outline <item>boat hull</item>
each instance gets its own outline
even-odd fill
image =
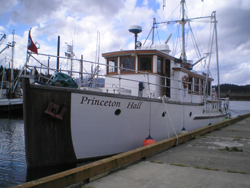
[[[28,79],[23,79],[24,95],[24,115],[25,133],[26,155],[28,168],[38,167],[78,161],[79,160],[111,155],[131,150],[142,146],[143,140],[150,134],[156,142],[179,134],[183,127],[188,131],[194,130],[203,126],[223,120],[223,115],[217,112],[208,114],[204,113],[204,106],[200,104],[184,103],[180,103],[167,100],[163,103],[160,99],[153,99],[138,97],[78,90],[56,87],[30,85]]]
[[[0,112],[3,113],[14,111],[22,111],[23,107],[23,98],[16,98],[10,99],[4,98],[6,99],[0,99]]]

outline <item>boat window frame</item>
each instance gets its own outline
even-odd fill
[[[140,71],[144,71],[149,73],[153,73],[153,55],[139,55],[138,58],[138,70]],[[141,70],[141,66],[140,68],[141,62],[141,58],[144,57],[150,57],[151,59],[151,70]]]
[[[164,59],[163,58],[158,56],[157,59],[157,73],[159,74],[163,74],[163,63]],[[158,69],[158,60],[161,60],[161,65],[160,69],[161,69],[159,73]]]
[[[189,75],[188,93],[190,94],[199,95],[203,95],[203,90],[204,92],[203,88],[205,83],[204,79],[199,78]],[[192,82],[190,82],[190,78],[192,78]],[[199,80],[198,82],[197,84],[197,80]],[[209,82],[211,83],[210,80]],[[191,90],[190,88],[191,86]]]
[[[202,79],[200,79],[200,93],[203,94],[204,88],[203,90],[204,86],[204,82],[206,82]]]
[[[200,94],[199,91],[199,81],[200,79],[199,78],[195,78],[194,81],[194,93],[196,94]],[[198,84],[197,82],[198,79]]]
[[[107,75],[118,74],[118,57],[113,57],[111,58],[107,58]],[[109,61],[113,59],[114,60],[115,58],[116,62],[116,63],[115,67],[116,66],[115,68],[114,66],[115,70],[114,72],[109,72],[109,67],[110,69],[109,65]]]
[[[121,73],[122,73],[125,74],[123,73],[127,74],[131,73],[135,73],[136,59],[134,56],[128,55],[126,56],[120,56],[120,67]],[[129,70],[123,70],[122,63],[122,59],[126,59],[124,58],[133,58],[134,60],[134,65],[133,70],[135,71]]]
[[[188,92],[189,94],[193,93],[193,83],[194,77],[193,77],[189,75],[188,78],[188,83],[189,81],[188,86]],[[191,81],[189,80],[192,79]]]
[[[205,94],[208,94],[209,97],[211,94],[211,81],[207,81],[207,84],[205,90]]]

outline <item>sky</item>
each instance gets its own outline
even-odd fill
[[[23,66],[26,60],[28,33],[31,27],[31,34],[33,41],[39,43],[38,53],[56,55],[57,53],[57,40],[60,35],[60,55],[64,57],[67,50],[67,45],[74,45],[74,50],[75,58],[80,59],[82,54],[84,60],[93,61],[97,60],[96,52],[97,46],[97,32],[100,32],[100,63],[105,63],[104,59],[101,54],[105,52],[134,49],[134,35],[128,31],[130,25],[140,25],[143,31],[138,35],[138,40],[144,43],[152,27],[153,18],[156,18],[156,22],[162,22],[180,19],[180,0],[166,0],[166,5],[163,9],[163,0],[66,0],[0,0],[0,38],[2,34],[6,34],[7,38],[3,40],[0,46],[0,51],[4,48],[8,42],[12,42],[13,38],[13,29],[15,33],[14,38],[15,43],[14,54],[14,67],[19,68]],[[218,41],[220,84],[227,83],[241,85],[245,85],[250,84],[250,0],[186,0],[185,13],[190,18],[195,18],[203,16],[211,16],[212,12],[216,10]],[[156,28],[155,33],[154,43],[164,43],[170,34],[173,34],[168,43],[171,51],[170,55],[180,58],[180,32],[178,24],[161,24]],[[209,51],[209,37],[211,34],[211,19],[207,19],[203,21],[191,22],[192,30],[197,39],[197,43],[200,48],[201,58]],[[196,62],[199,58],[194,48],[191,31],[186,23],[184,31],[187,35],[185,44],[187,58]],[[212,77],[217,83],[217,76],[215,58],[215,45],[213,45],[210,66],[210,73]],[[0,54],[0,65],[7,65],[11,58],[11,47]],[[202,71],[207,72],[208,58],[205,62],[203,61],[195,66],[194,70],[198,72]],[[48,58],[35,55],[33,56],[37,58],[43,63],[47,64]],[[50,58],[50,66],[56,68],[56,58]],[[67,60],[61,60],[61,69],[67,69]],[[79,71],[79,66],[78,61],[74,61],[74,70]],[[145,44],[149,46],[152,41],[151,34]],[[35,64],[35,59],[30,59],[30,65]],[[89,70],[90,66],[84,64],[85,69]],[[105,73],[104,68],[100,73]]]

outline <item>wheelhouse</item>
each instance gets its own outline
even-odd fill
[[[211,86],[210,82],[214,80],[208,77],[206,85],[206,74],[199,74],[182,66],[182,60],[168,55],[169,51],[165,52],[155,49],[135,49],[137,50],[118,51],[109,53],[105,53],[102,55],[105,59],[107,64],[105,79],[105,87],[104,91],[110,93],[117,93],[142,97],[158,98],[165,95],[172,100],[176,101],[193,102],[201,103],[203,101],[204,91],[208,93],[205,97],[210,96],[211,90]],[[183,77],[189,78],[183,82]]]

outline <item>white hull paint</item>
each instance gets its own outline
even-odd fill
[[[158,141],[168,138],[168,130],[170,137],[175,136],[174,130],[166,113],[165,117],[161,116],[166,110],[163,103],[160,100],[151,102],[151,112],[150,109],[150,102],[145,100],[134,100],[123,98],[119,98],[71,93],[71,128],[73,144],[77,159],[88,158],[115,154],[131,150],[142,146],[143,140],[149,135],[149,126],[151,130],[151,136],[157,141]],[[203,114],[204,106],[200,105],[192,105],[190,102],[189,105],[172,104],[167,102],[165,103],[175,130],[178,135],[183,127],[183,118],[185,115],[185,127],[187,131],[191,131],[207,125],[211,123],[215,123],[221,121],[224,117],[201,119],[194,120],[194,116],[208,116],[223,115],[220,113]],[[120,115],[115,115],[115,110],[120,110]],[[151,115],[151,125],[148,124]]]

